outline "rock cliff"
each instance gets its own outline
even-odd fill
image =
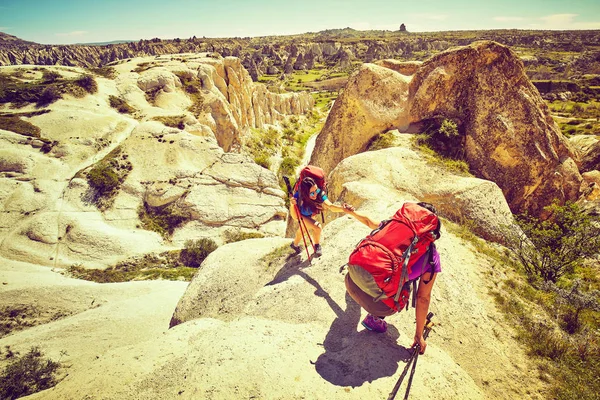
[[[344,92],[337,100],[317,141],[311,162],[330,170],[346,157],[364,150],[375,135],[394,128],[404,131],[413,125],[436,117],[457,120],[463,132],[465,143],[465,157],[472,171],[476,176],[493,181],[502,189],[513,212],[527,211],[540,216],[544,207],[556,199],[562,202],[579,198],[582,179],[576,164],[577,155],[562,135],[538,92],[526,77],[522,63],[510,49],[497,43],[484,41],[440,53],[418,66],[410,65],[401,68],[396,62],[382,62],[380,66],[366,63],[350,78]]]

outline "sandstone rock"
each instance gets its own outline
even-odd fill
[[[397,60],[391,59],[385,59],[374,62],[374,64],[387,68],[391,69],[405,75],[409,76],[414,74],[423,63],[419,61],[412,61],[402,62]]]
[[[318,165],[326,171],[330,171],[343,159],[357,153],[365,150],[368,143],[375,135],[394,127],[407,127],[409,123],[408,106],[408,85],[410,78],[392,70],[372,64],[363,64],[357,72],[350,77],[344,91],[336,100],[321,132],[317,138],[314,151],[311,160],[311,164]]]
[[[504,46],[491,42],[478,42],[471,45],[440,53],[422,64],[412,77],[406,77],[394,71],[370,64],[363,65],[359,71],[349,79],[346,89],[336,101],[318,138],[311,162],[329,171],[344,158],[363,150],[374,136],[391,128],[406,129],[408,125],[436,117],[453,118],[460,121],[464,129],[466,142],[466,159],[476,176],[495,182],[502,190],[513,212],[529,211],[532,215],[543,215],[543,208],[557,198],[561,202],[578,199],[581,178],[575,163],[577,156],[560,133],[539,93],[527,78],[522,65],[514,53]]]
[[[600,171],[596,170],[592,171],[586,172],[582,174],[584,182],[582,192],[583,200],[600,202]]]
[[[577,135],[570,138],[569,141],[579,153],[580,157],[579,167],[580,165],[580,172],[583,173],[595,170],[600,170],[600,141],[594,135]]]
[[[543,215],[543,208],[557,198],[561,202],[578,199],[581,178],[573,161],[574,153],[560,132],[539,93],[527,78],[522,64],[517,57],[509,48],[493,42],[483,41],[441,53],[424,62],[414,76],[410,84],[410,122],[420,121],[437,116],[454,117],[463,122],[466,136],[466,158],[472,170],[477,176],[494,181],[501,187],[512,210],[516,213],[527,211],[535,215]]]
[[[270,270],[263,265],[259,260],[272,251],[289,243],[289,239],[251,239],[222,246],[208,256],[181,298],[174,312],[170,323],[170,327],[198,318],[214,318],[229,321],[237,317],[252,299],[256,292],[275,277],[276,271]],[[221,262],[226,254],[227,264]]]
[[[181,82],[177,76],[176,76],[170,71],[164,68],[157,67],[146,71],[141,72],[138,81],[138,86],[146,93],[159,90],[163,90],[166,92],[171,92],[175,90],[179,87],[181,87]]]
[[[511,212],[501,191],[495,183],[476,178],[456,175],[430,164],[422,156],[408,148],[411,134],[400,140],[405,146],[362,153],[345,159],[330,174],[329,194],[332,199],[348,202],[356,207],[386,199],[386,203],[399,208],[403,201],[425,201],[434,204],[442,216],[463,225],[468,225],[480,236],[487,240],[504,243],[503,231],[508,228],[516,229]]]

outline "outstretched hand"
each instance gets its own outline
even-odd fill
[[[351,212],[355,211],[355,209],[353,205],[347,203],[343,203],[342,206],[345,212]]]

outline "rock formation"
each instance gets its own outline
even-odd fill
[[[284,233],[287,208],[275,174],[255,164],[248,156],[231,152],[250,129],[277,123],[287,115],[300,115],[312,108],[313,100],[308,94],[275,94],[254,83],[237,58],[214,59],[199,54],[130,60],[113,66],[117,75],[114,80],[97,77],[99,92],[80,99],[68,96],[50,105],[47,112],[24,119],[38,127],[44,140],[54,144],[48,153],[41,153],[35,139],[0,129],[0,185],[0,209],[2,213],[0,252],[5,257],[55,266],[79,264],[89,267],[112,265],[124,257],[158,251],[166,245],[182,246],[186,240],[212,236],[218,243],[229,230],[259,232],[267,236],[278,236]],[[92,203],[93,192],[86,179],[93,166],[116,159],[127,162],[129,170],[110,206],[101,211]],[[139,212],[145,207],[163,208],[172,206],[187,216],[187,222],[172,233],[168,242],[157,233],[142,229]],[[132,115],[120,114],[109,105],[109,95],[121,98],[134,110]],[[77,76],[85,72],[71,67],[59,71]]]
[[[528,211],[535,215],[542,215],[544,207],[557,198],[561,202],[578,199],[582,179],[575,162],[576,155],[559,131],[539,93],[526,77],[523,66],[514,53],[504,46],[491,42],[478,42],[471,45],[443,52],[423,63],[412,76],[406,76],[389,69],[366,63],[351,77],[343,94],[338,98],[318,139],[311,162],[329,170],[346,157],[364,150],[373,136],[393,128],[404,130],[410,125],[433,118],[447,118],[457,120],[462,124],[466,141],[466,159],[476,176],[493,181],[502,189],[513,212]]]

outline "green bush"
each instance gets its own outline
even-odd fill
[[[216,250],[218,246],[212,239],[204,238],[196,240],[187,240],[184,245],[184,249],[181,250],[180,259],[183,264],[189,267],[198,268],[207,256],[215,250]]]
[[[391,132],[387,132],[375,136],[372,140],[368,147],[368,151],[374,151],[387,148],[393,147],[395,142],[395,136]]]
[[[230,243],[237,242],[249,239],[258,238],[262,238],[265,236],[264,235],[258,232],[251,232],[231,231],[227,231],[225,234],[225,241],[226,243]]]
[[[61,74],[55,71],[44,70],[42,73],[42,80],[46,83],[53,83],[62,78]]]
[[[56,376],[60,364],[49,359],[44,359],[42,353],[38,347],[32,347],[28,353],[20,357],[8,349],[7,357],[14,358],[5,368],[0,375],[0,399],[15,399],[33,394],[52,387],[58,383]]]
[[[571,272],[587,258],[592,257],[600,253],[600,216],[589,214],[576,203],[568,202],[563,206],[555,202],[544,209],[551,213],[550,218],[543,220],[527,215],[520,216],[517,221],[522,230],[522,233],[512,231],[506,232],[510,250],[515,254],[529,277],[533,280],[540,278],[546,281],[555,282],[566,273]]]
[[[145,203],[138,208],[138,215],[145,229],[154,231],[160,234],[163,238],[167,239],[174,233],[175,229],[183,225],[191,219],[191,213],[189,210],[181,208],[177,203],[174,203],[159,207],[152,207]]]
[[[104,196],[118,189],[120,185],[119,177],[109,164],[100,162],[87,173],[87,180],[90,186],[96,190],[99,196]]]
[[[95,94],[98,90],[98,86],[93,76],[86,74],[76,79],[75,82],[76,85],[82,88],[87,92],[91,94]]]
[[[109,95],[109,103],[111,107],[116,109],[119,113],[128,114],[132,114],[135,110],[134,108],[130,106],[127,102],[113,95]]]
[[[56,87],[52,86],[46,86],[42,91],[37,101],[37,105],[41,107],[42,106],[46,106],[62,98],[62,94],[60,92]]]
[[[190,281],[197,269],[184,266],[179,259],[180,253],[179,249],[156,254],[152,253],[139,257],[134,257],[120,262],[114,266],[104,269],[100,269],[86,268],[80,265],[71,265],[67,270],[70,276],[78,279],[82,279],[99,283],[108,283],[132,281],[161,279],[163,280]]]
[[[451,120],[447,119],[434,118],[426,122],[427,127],[424,132],[426,135],[426,143],[436,152],[445,157],[460,160],[464,160],[464,137],[459,131],[457,123]]]

